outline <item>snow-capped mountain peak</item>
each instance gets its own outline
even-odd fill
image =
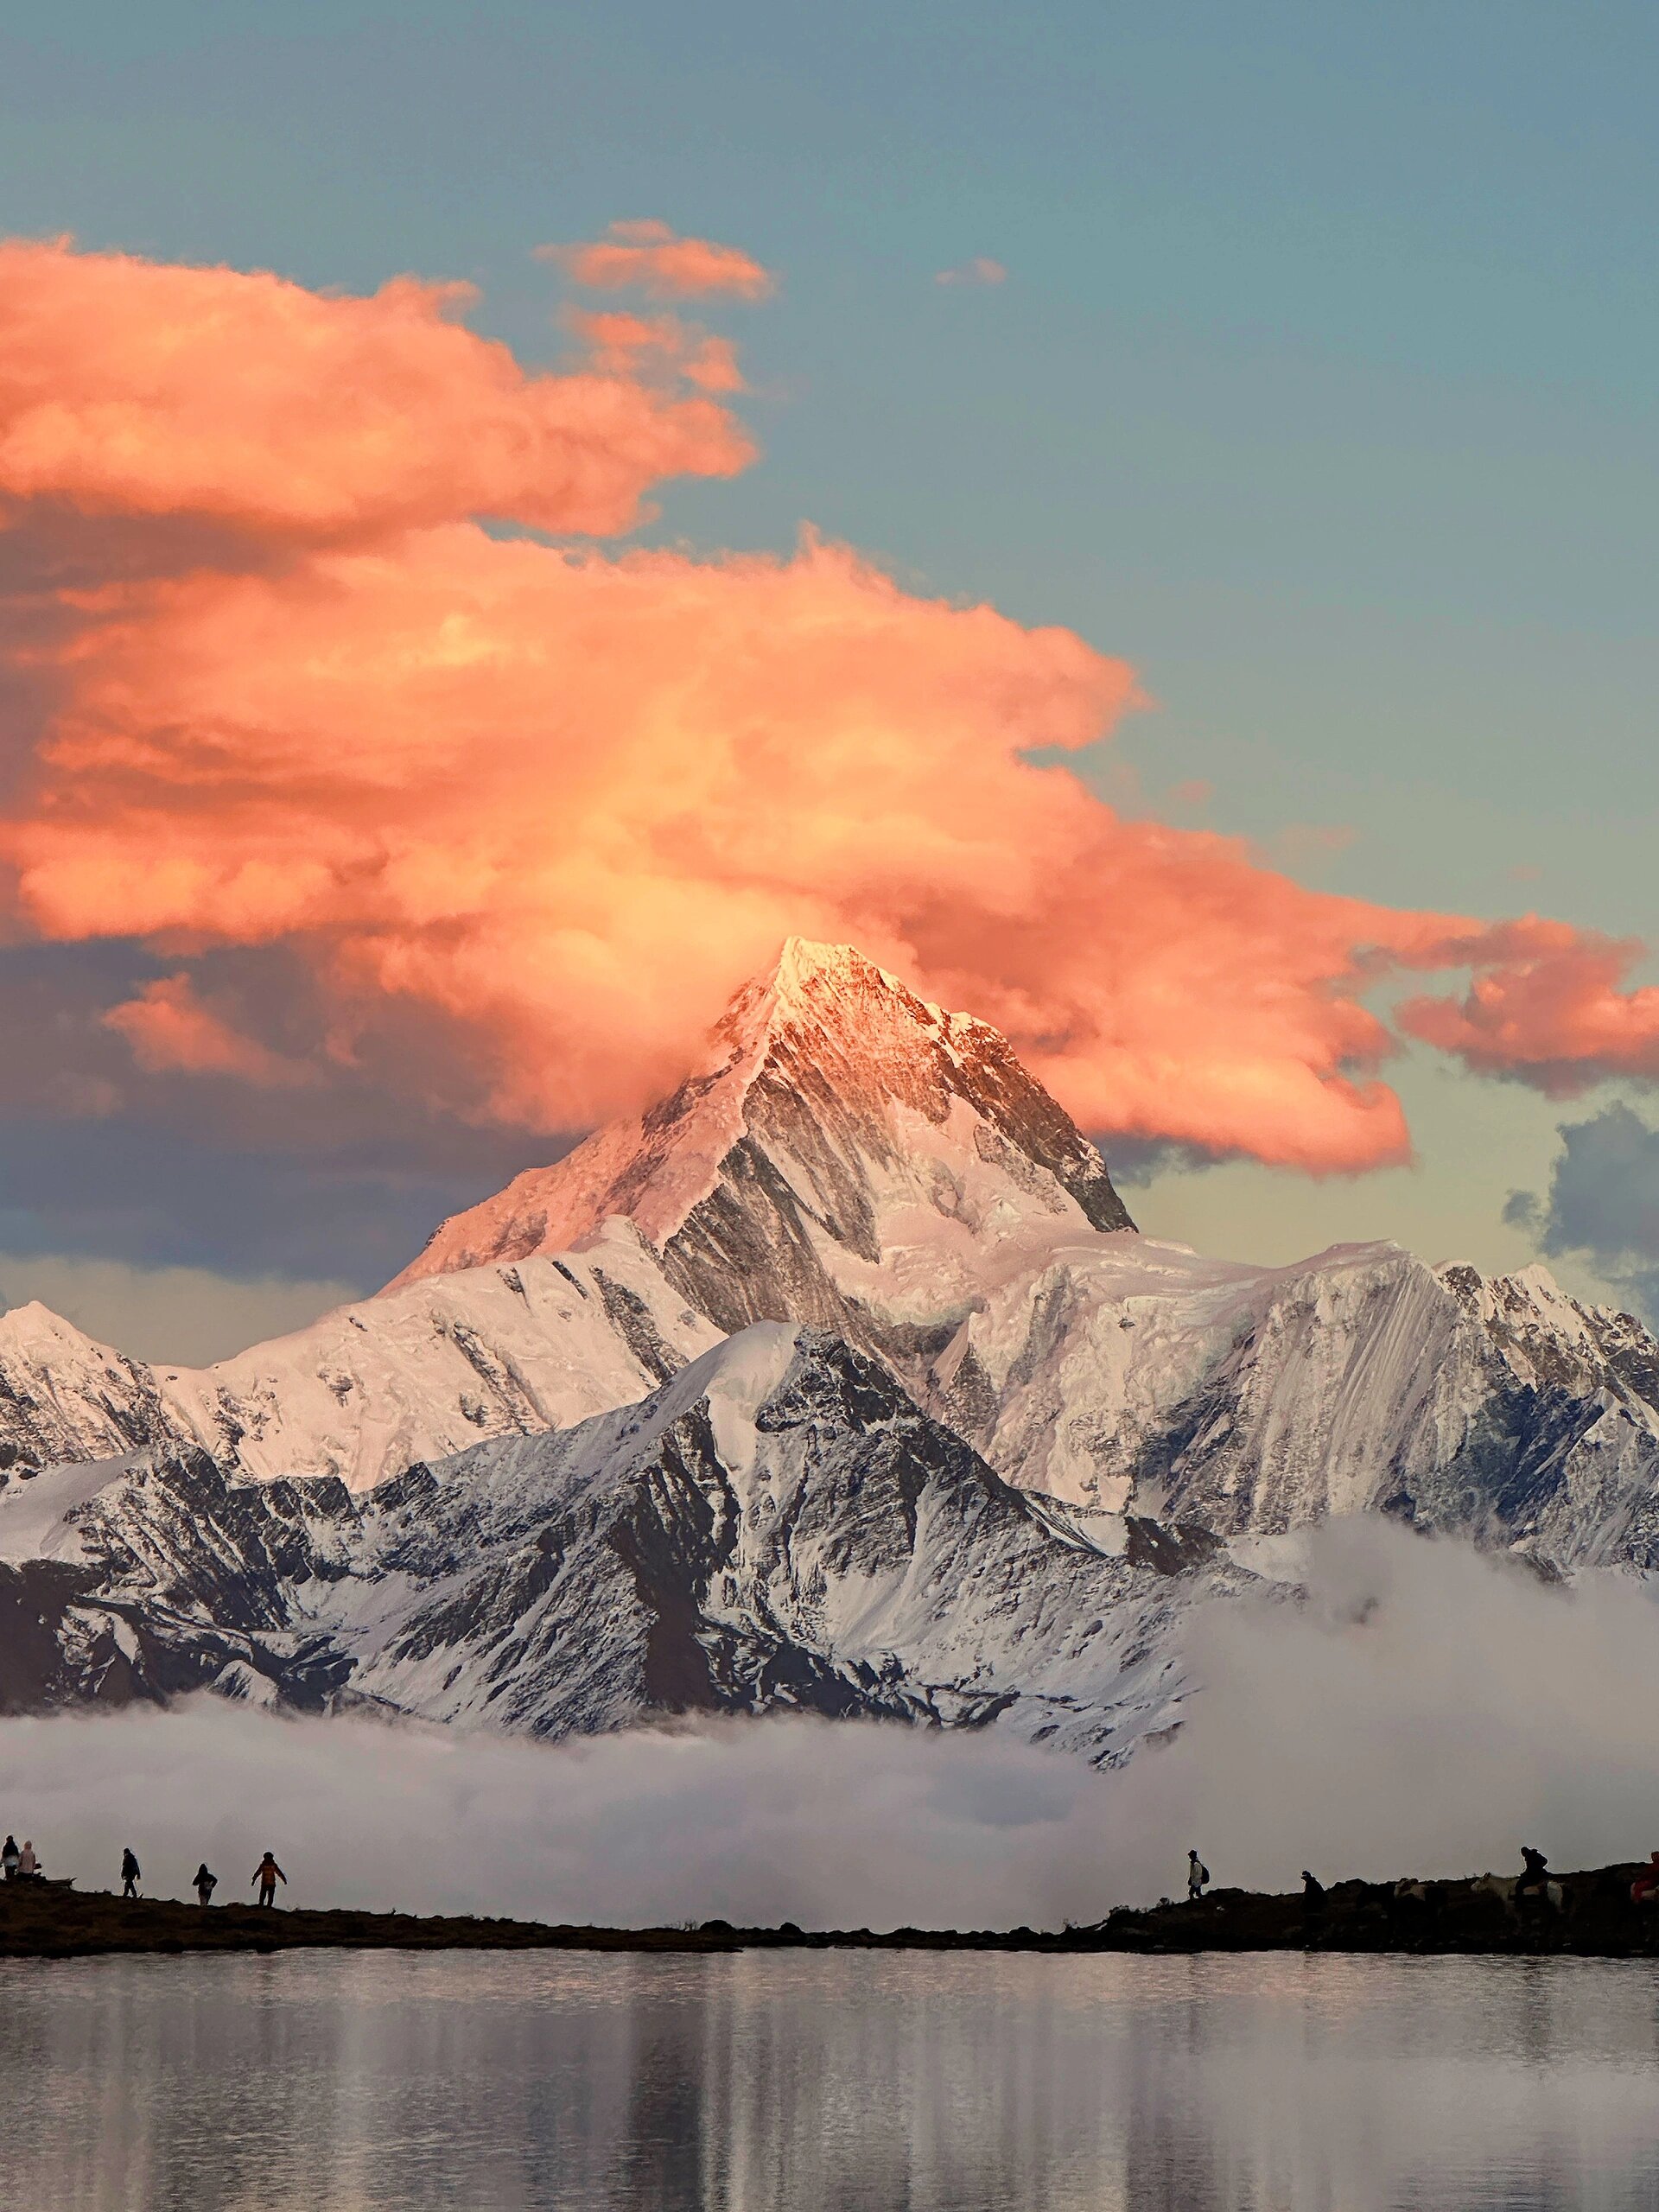
[[[1578,1304],[1538,1268],[1493,1278],[1382,1244],[1342,1245],[1288,1267],[1219,1262],[1134,1232],[1097,1153],[989,1025],[930,1003],[853,948],[796,939],[727,1008],[702,1065],[668,1096],[447,1224],[397,1286],[206,1370],[151,1368],[106,1349],[36,1305],[0,1317],[0,1703],[168,1694],[198,1686],[303,1706],[366,1697],[388,1711],[561,1733],[690,1705],[757,1712],[780,1704],[1011,1727],[1101,1757],[1173,1720],[1181,1691],[1180,1619],[1191,1598],[1231,1588],[1231,1568],[1328,1514],[1381,1511],[1571,1572],[1586,1565],[1659,1569],[1659,1343],[1630,1316]]]
[[[763,1318],[849,1325],[847,1299],[863,1295],[859,1270],[878,1266],[893,1252],[1005,1238],[1041,1224],[1046,1235],[1133,1229],[1097,1150],[1023,1068],[1006,1039],[987,1023],[933,1006],[855,950],[791,938],[772,968],[741,989],[714,1030],[705,1063],[643,1115],[603,1127],[553,1166],[525,1173],[495,1198],[447,1221],[397,1283],[550,1251],[580,1249],[607,1220],[624,1217],[664,1260],[686,1297],[726,1329]]]

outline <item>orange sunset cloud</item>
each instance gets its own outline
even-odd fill
[[[612,533],[632,525],[646,488],[672,475],[731,475],[753,459],[753,445],[734,417],[705,397],[677,395],[613,365],[528,375],[505,346],[480,338],[455,320],[473,299],[471,287],[396,277],[369,298],[323,296],[268,274],[169,266],[16,240],[0,243],[0,492],[19,500],[60,500],[88,513],[207,518],[283,542],[315,543],[377,535],[468,515],[507,517],[550,532]]]
[[[760,264],[740,250],[700,238],[677,237],[665,223],[645,220],[613,222],[603,240],[575,245],[550,245],[537,249],[538,257],[558,264],[576,283],[587,289],[606,290],[638,289],[654,298],[676,299],[723,294],[750,301],[764,298],[774,289],[774,278]]]
[[[14,609],[13,661],[41,679],[41,713],[0,825],[20,925],[53,940],[148,939],[175,972],[110,1014],[145,1065],[289,1081],[245,1002],[234,1031],[192,992],[188,962],[203,950],[283,944],[307,965],[330,1010],[328,1054],[372,1057],[379,1011],[414,1005],[476,1065],[478,1112],[564,1129],[635,1103],[681,1066],[729,991],[791,932],[855,941],[938,997],[995,1020],[1087,1125],[1323,1172],[1365,1168],[1409,1154],[1401,1105],[1379,1074],[1396,1037],[1363,997],[1390,974],[1456,970],[1464,995],[1414,999],[1401,1024],[1477,1068],[1565,1089],[1608,1072],[1659,1073],[1659,993],[1618,988],[1637,951],[1555,924],[1408,912],[1309,889],[1225,837],[1122,818],[1063,766],[1032,765],[1033,748],[1077,753],[1137,703],[1133,671],[1073,635],[908,593],[853,551],[808,539],[791,558],[583,550],[486,531],[480,517],[589,536],[620,530],[665,474],[731,473],[749,445],[714,393],[740,388],[734,357],[668,318],[583,317],[575,370],[535,374],[455,322],[453,291],[404,279],[366,299],[326,297],[275,279],[16,245],[0,250],[0,497],[16,565],[72,512],[86,524],[75,582],[52,588],[52,624]],[[162,522],[232,522],[242,554],[168,558]],[[155,524],[155,558],[98,570],[102,517]]]

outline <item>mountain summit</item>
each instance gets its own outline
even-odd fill
[[[741,990],[714,1031],[707,1063],[643,1115],[603,1127],[554,1166],[523,1173],[497,1196],[445,1222],[391,1289],[423,1277],[582,1248],[608,1221],[625,1220],[658,1252],[686,1299],[727,1331],[758,1319],[807,1320],[844,1327],[863,1274],[906,1250],[944,1257],[942,1249],[1134,1228],[1100,1154],[988,1023],[931,1005],[854,949],[794,938],[786,943],[774,968]]]

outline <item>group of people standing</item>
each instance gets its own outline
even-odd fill
[[[0,1869],[5,1881],[44,1879],[43,1870],[31,1841],[26,1840],[21,1849],[13,1835],[8,1833],[0,1853]]]
[[[1543,1905],[1560,1900],[1560,1885],[1550,1874],[1546,1856],[1533,1847],[1522,1847],[1523,1871],[1515,1882],[1510,1896],[1516,1907],[1531,1899]],[[1649,1865],[1639,1872],[1630,1888],[1631,1901],[1638,1905],[1659,1902],[1659,1850],[1651,1853]],[[1187,1895],[1189,1904],[1200,1902],[1211,1878],[1195,1849],[1188,1851]],[[1312,1872],[1304,1869],[1302,1875],[1304,1901],[1310,1910],[1322,1911],[1326,1893],[1325,1885]]]
[[[258,1906],[274,1908],[277,1883],[287,1884],[287,1878],[270,1850],[265,1852],[250,1885],[258,1889]],[[143,1871],[130,1846],[124,1849],[120,1870],[123,1897],[137,1899]],[[219,1880],[203,1860],[192,1880],[200,1907],[210,1906]]]

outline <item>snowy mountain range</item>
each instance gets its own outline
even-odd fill
[[[1341,1247],[1287,1269],[1216,1262],[1137,1234],[1097,1152],[988,1026],[929,1005],[851,949],[795,942],[728,1010],[703,1065],[669,1097],[448,1223],[386,1291],[206,1370],[151,1367],[98,1345],[38,1306],[0,1319],[0,1707],[171,1694],[198,1687],[313,1709],[365,1700],[385,1712],[563,1735],[670,1710],[806,1708],[995,1726],[1105,1758],[1179,1719],[1186,1611],[1274,1570],[1276,1541],[1332,1512],[1380,1510],[1524,1554],[1552,1569],[1659,1562],[1659,1346],[1631,1318],[1567,1300],[1541,1268],[1492,1280],[1382,1245]]]

